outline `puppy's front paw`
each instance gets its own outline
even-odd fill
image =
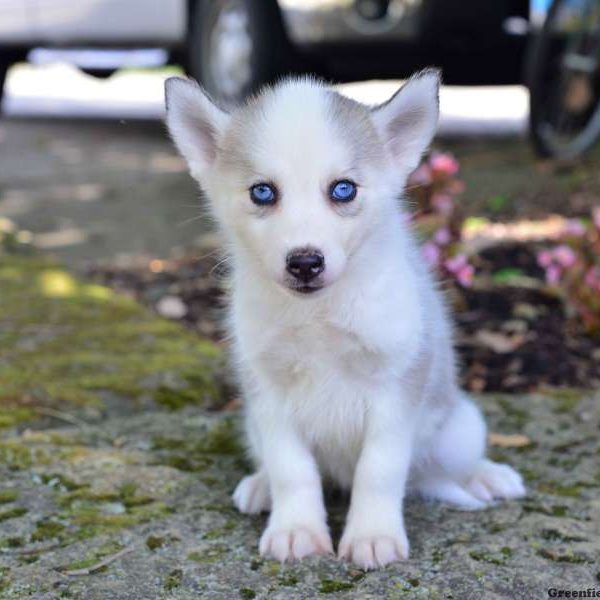
[[[526,493],[522,478],[518,472],[508,465],[494,462],[486,459],[480,462],[473,475],[467,483],[466,487],[476,497],[485,502],[490,502],[495,499],[510,499],[523,497]]]
[[[330,535],[326,529],[321,529],[310,526],[298,526],[287,528],[279,528],[269,525],[261,537],[259,548],[260,554],[267,558],[272,558],[281,562],[297,559],[301,559],[307,556],[318,554],[333,554],[333,549]]]
[[[403,527],[394,531],[368,533],[366,530],[361,531],[349,525],[344,533],[340,542],[338,553],[339,557],[353,562],[360,568],[368,570],[383,567],[391,563],[407,559],[409,554],[409,543]]]

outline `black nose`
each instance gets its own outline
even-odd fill
[[[324,258],[322,254],[312,249],[306,249],[293,251],[288,254],[286,262],[286,269],[292,275],[306,284],[324,271]]]

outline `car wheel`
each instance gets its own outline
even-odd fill
[[[235,103],[254,92],[262,85],[273,81],[285,69],[288,52],[288,47],[278,7],[273,0],[198,0],[192,13],[188,51],[188,71],[216,100],[226,103]]]
[[[116,71],[116,69],[107,69],[85,68],[79,68],[82,72],[92,77],[99,79],[107,79],[111,77]]]
[[[562,159],[572,159],[579,156],[591,148],[600,136],[600,31],[596,0],[554,0],[541,30],[533,39],[526,65],[526,80],[530,93],[530,135],[534,148],[540,156]]]
[[[8,62],[0,61],[0,111],[1,109],[4,86],[8,69],[10,65]]]

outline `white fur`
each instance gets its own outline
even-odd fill
[[[241,512],[272,511],[259,545],[262,554],[282,561],[332,551],[322,493],[322,477],[353,491],[347,522],[337,553],[367,569],[408,557],[408,544],[401,506],[408,485],[423,494],[469,509],[483,508],[495,499],[521,497],[525,492],[520,476],[512,468],[485,460],[485,424],[478,409],[457,387],[449,321],[445,306],[411,233],[399,201],[407,177],[430,142],[437,122],[438,73],[428,70],[408,82],[386,105],[372,109],[346,103],[321,84],[308,79],[286,80],[229,115],[215,107],[193,82],[177,79],[167,82],[168,111],[167,122],[174,140],[209,199],[213,211],[226,236],[234,269],[229,322],[235,359],[246,404],[247,435],[257,472],[241,481],[233,498]],[[312,295],[299,295],[286,288],[285,257],[291,249],[308,246],[318,248],[325,257],[324,288]],[[330,182],[350,177],[360,185],[355,201],[338,210],[327,197]],[[249,199],[248,188],[260,181],[275,182],[281,195],[276,207],[258,210]]]

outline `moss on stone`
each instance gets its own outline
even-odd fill
[[[516,430],[521,431],[530,419],[529,413],[521,407],[514,406],[514,401],[509,400],[507,397],[499,397],[497,401],[499,405],[503,410],[508,426]]]
[[[156,391],[154,395],[155,401],[160,405],[170,410],[178,410],[187,405],[200,403],[197,393],[192,389],[174,389],[164,386],[160,386]]]
[[[355,585],[351,582],[347,582],[329,579],[322,579],[320,585],[319,592],[323,594],[327,594],[351,590]]]
[[[528,505],[524,505],[523,508],[526,512],[537,512],[551,516],[555,517],[560,518],[567,516],[568,512],[568,507],[564,505],[553,505],[548,507],[542,505],[530,504]]]
[[[148,393],[155,394],[158,401],[164,401],[168,388],[161,384],[148,390],[148,378],[160,380],[159,374],[175,374],[184,384],[173,393],[178,397],[177,407],[185,403],[201,404],[215,399],[221,394],[217,368],[221,360],[221,352],[215,345],[183,330],[179,325],[157,317],[130,299],[115,294],[107,288],[81,282],[59,267],[42,258],[9,256],[3,258],[3,266],[0,270],[0,286],[2,290],[2,311],[0,315],[0,379],[3,383],[0,395],[0,425],[11,425],[32,416],[30,407],[18,408],[19,400],[24,397],[42,402],[103,406],[102,392],[108,391],[134,399]]]
[[[540,535],[543,539],[550,541],[559,541],[565,543],[587,541],[587,538],[580,536],[575,536],[563,533],[557,529],[553,528],[546,528],[541,530]]]
[[[296,586],[299,582],[299,578],[295,574],[291,573],[283,573],[279,576],[278,581],[279,585],[286,587],[291,587]]]
[[[183,578],[183,571],[180,569],[175,569],[170,572],[166,578],[164,585],[164,589],[168,592],[172,591],[180,586]]]
[[[194,551],[188,554],[187,559],[191,561],[202,563],[211,563],[222,559],[227,554],[227,547],[221,544],[217,544],[202,550]]]
[[[256,598],[257,594],[255,591],[250,588],[240,588],[240,597],[245,600],[251,600],[255,598]]]
[[[580,564],[594,562],[587,556],[576,552],[571,549],[554,549],[542,548],[538,550],[538,554],[544,558],[556,562],[561,562],[575,564]]]
[[[153,551],[162,547],[165,545],[166,541],[164,537],[154,536],[148,536],[146,539],[146,544],[147,548]]]
[[[156,500],[150,496],[137,494],[137,484],[133,482],[126,482],[119,487],[118,495],[120,500],[126,508],[130,508],[148,505]]]
[[[0,522],[2,522],[11,519],[20,517],[27,514],[28,510],[23,507],[13,507],[15,508],[8,509],[0,512]]]
[[[512,557],[512,550],[506,546],[497,551],[487,550],[474,550],[469,552],[469,556],[474,560],[481,562],[486,562],[492,564],[501,566],[506,564],[508,558]]]
[[[4,490],[0,490],[0,504],[3,504],[13,502],[18,498],[19,494],[17,490],[9,489]]]
[[[1,566],[0,567],[0,591],[2,591],[9,587],[10,583],[10,579],[9,577],[10,571],[9,567]]]
[[[115,554],[124,549],[123,545],[114,541],[109,541],[93,551],[89,555],[82,559],[73,562],[60,568],[59,571],[66,571],[83,569],[87,569],[95,566],[104,558]],[[94,572],[101,572],[107,570],[108,567],[103,567]]]
[[[59,538],[65,529],[65,525],[59,522],[51,520],[41,520],[36,523],[36,528],[31,535],[31,541],[36,542]]]
[[[34,465],[44,465],[50,463],[50,456],[45,448],[41,447],[30,446],[17,439],[0,440],[0,463],[12,470],[21,470],[30,468]]]
[[[118,514],[105,514],[101,511],[101,507],[80,506],[71,510],[70,517],[73,523],[87,529],[89,534],[98,535],[103,533],[130,527],[159,519],[171,513],[172,509],[162,502],[155,502],[145,506],[131,508],[124,513]]]
[[[44,473],[40,475],[40,477],[43,483],[51,487],[64,491],[72,491],[77,490],[85,486],[76,482],[72,479],[60,473]]]
[[[562,414],[569,413],[576,409],[577,406],[584,396],[584,392],[583,391],[571,388],[552,388],[545,390],[545,394],[556,401],[554,411],[557,414]]]
[[[4,539],[0,544],[2,547],[9,548],[17,548],[21,547],[25,545],[25,540],[23,537],[13,536]]]
[[[30,409],[17,406],[6,405],[4,406],[0,406],[0,428],[6,428],[13,427],[21,423],[35,419],[36,413]]]
[[[233,521],[227,521],[222,527],[218,527],[210,529],[203,535],[203,539],[208,540],[219,539],[227,535],[228,532],[235,528],[237,522]]]
[[[58,503],[61,507],[70,507],[73,503],[78,502],[80,506],[90,503],[112,502],[116,502],[120,500],[119,494],[115,492],[99,492],[93,491],[87,486],[82,488],[72,491],[63,495],[59,498]]]
[[[543,482],[538,485],[538,490],[544,493],[566,497],[571,497],[575,498],[580,496],[583,487],[580,484],[566,485],[550,481],[548,482]]]
[[[253,559],[250,564],[250,570],[255,571],[259,570],[263,565],[264,561],[260,559]]]
[[[183,439],[163,437],[161,436],[157,436],[153,438],[152,445],[152,450],[182,450],[186,449],[187,441]]]
[[[182,471],[193,472],[201,472],[210,467],[218,456],[230,456],[240,460],[240,467],[247,468],[244,459],[243,447],[240,442],[240,435],[234,418],[226,417],[221,419],[202,436],[198,438],[184,439],[158,436],[153,439],[153,449],[158,451],[157,464],[167,465]]]

